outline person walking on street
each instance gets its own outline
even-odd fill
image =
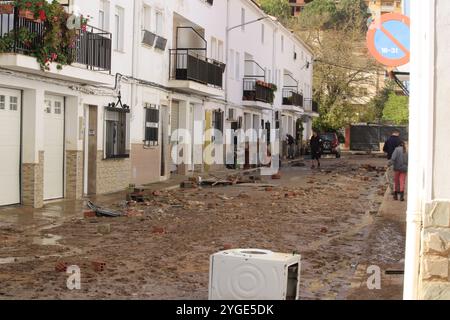
[[[317,162],[317,167],[320,168],[320,160],[322,149],[322,141],[317,132],[315,130],[310,140],[310,147],[311,151],[312,163],[311,168],[313,169],[315,168],[314,161],[315,159]]]
[[[405,142],[401,142],[399,146],[395,150],[392,155],[391,160],[389,161],[393,168],[395,173],[394,180],[395,185],[394,200],[398,200],[400,195],[400,201],[404,201],[404,197],[406,180],[408,168],[408,158],[407,147]]]
[[[295,140],[293,136],[289,134],[286,134],[288,147],[288,159],[294,159],[295,149],[294,151],[295,144]]]
[[[383,150],[387,155],[387,160],[390,161],[395,150],[401,143],[402,142],[400,138],[400,133],[398,130],[394,130],[392,134],[386,141],[384,145]],[[395,192],[394,187],[394,171],[392,165],[388,165],[385,176],[392,195],[394,195]]]

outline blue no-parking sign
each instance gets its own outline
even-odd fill
[[[369,30],[367,37],[367,44],[370,52],[379,62],[387,66],[394,67],[400,66],[408,63],[410,58],[410,21],[408,17],[398,14],[385,14],[371,24]]]

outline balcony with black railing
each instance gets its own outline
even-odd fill
[[[251,59],[248,59],[244,61],[245,63],[245,74],[243,80],[243,100],[244,104],[250,105],[254,102],[253,106],[258,106],[263,108],[267,108],[271,107],[263,104],[273,104],[274,100],[275,92],[277,89],[275,85],[271,83],[266,82],[266,73],[265,69],[259,64],[255,61]]]
[[[297,90],[292,88],[283,88],[282,97],[283,98],[282,103],[283,105],[292,106],[303,107],[303,95],[297,92]]]
[[[221,89],[223,88],[223,75],[225,68],[225,64],[212,59],[206,58],[199,50],[191,49],[170,49],[170,80],[185,80],[194,81],[201,84],[210,86]]]
[[[306,98],[308,99],[304,99],[304,110],[309,113],[319,114],[319,107],[318,102],[310,98]]]
[[[265,103],[272,104],[274,100],[274,88],[272,84],[253,78],[243,78],[243,101],[256,101]]]
[[[204,30],[190,26],[178,26],[175,31],[177,48],[169,49],[169,87],[174,88],[191,93],[196,93],[211,96],[223,96],[223,76],[226,65],[219,61],[206,57],[208,56],[207,47],[207,42],[203,36]],[[190,23],[185,18],[177,17],[183,21],[174,20],[174,24],[185,23]]]
[[[0,56],[2,53],[11,54],[19,54],[29,56],[37,56],[46,50],[44,41],[48,27],[48,21],[42,21],[24,16],[18,8],[14,6],[12,1],[0,1]],[[64,64],[78,64],[83,65],[86,69],[98,71],[111,71],[111,33],[99,29],[88,25],[76,30],[64,30],[60,36],[63,40],[68,37],[64,32],[71,32],[74,40],[71,45],[59,48],[60,55],[64,54]]]

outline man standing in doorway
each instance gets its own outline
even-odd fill
[[[386,141],[384,145],[383,150],[387,155],[387,160],[390,161],[395,150],[401,144],[400,133],[398,130],[394,130],[391,135]],[[387,170],[386,173],[386,179],[391,193],[393,194],[395,193],[394,186],[394,173],[393,166],[388,164]]]

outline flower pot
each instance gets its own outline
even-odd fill
[[[35,20],[35,16],[33,11],[29,10],[20,9],[19,12],[19,17],[20,17],[31,20]]]
[[[0,4],[0,14],[13,14],[14,10],[14,6],[11,4]]]

